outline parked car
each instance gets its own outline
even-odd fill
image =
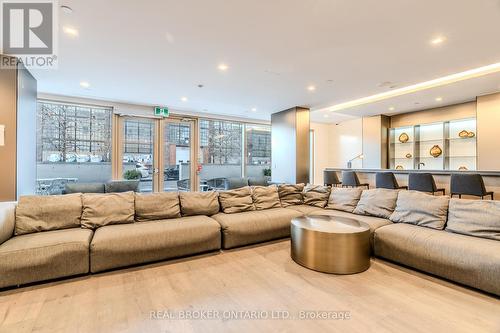
[[[179,170],[178,166],[174,166],[176,167],[167,168],[165,169],[164,174],[165,180],[179,180]]]
[[[142,164],[141,163],[137,163],[136,166],[136,170],[140,172],[142,178],[146,178],[150,176],[150,173],[148,168]]]

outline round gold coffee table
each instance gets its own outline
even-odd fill
[[[291,226],[291,256],[294,261],[301,265],[314,270],[328,273],[343,274],[352,274],[361,272],[367,270],[370,266],[370,227],[365,223],[349,218],[330,216],[312,215],[292,219]]]

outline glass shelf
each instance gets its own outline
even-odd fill
[[[468,138],[448,138],[445,140],[452,141],[462,141],[466,142],[468,141],[472,141],[476,140],[476,137],[470,138],[466,137]]]

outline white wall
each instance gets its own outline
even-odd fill
[[[314,154],[315,158],[314,173],[314,184],[323,184],[323,173],[324,169],[329,167],[346,168],[348,160],[353,158],[363,152],[363,123],[361,118],[350,120],[335,124],[311,123],[311,128],[315,134],[315,141]],[[362,168],[362,161],[359,159],[353,162],[353,168]]]

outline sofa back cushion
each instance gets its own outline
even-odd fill
[[[255,210],[251,194],[250,186],[240,188],[226,191],[219,192],[219,199],[221,206],[223,212],[229,214],[250,211]]]
[[[16,211],[15,235],[20,235],[38,232],[71,228],[80,227],[80,221],[82,213],[82,194],[69,194],[67,195],[41,196],[22,196],[19,201]]]
[[[134,192],[126,192],[122,193],[96,194],[82,194],[83,208],[81,223],[84,228],[93,229],[107,225],[133,223],[134,221]]]
[[[276,208],[280,208],[281,206],[280,200],[279,198],[278,189],[276,185],[269,186],[256,186],[252,187],[252,197],[254,206],[256,210],[260,210]]]
[[[16,210],[17,202],[0,202],[0,244],[1,244],[11,238],[14,234],[15,228]]]
[[[352,213],[356,207],[360,199],[363,189],[361,188],[345,188],[333,187],[327,204],[327,209],[332,209],[344,211]]]
[[[467,235],[496,240],[500,240],[500,201],[477,200],[451,199],[449,206],[448,223],[447,221],[446,231]]]
[[[282,207],[286,207],[294,205],[300,205],[304,203],[303,197],[302,193],[305,185],[303,184],[295,184],[297,185],[289,184],[282,184],[278,186],[278,192]]]
[[[397,223],[406,223],[441,230],[443,230],[445,226],[447,217],[449,201],[449,197],[445,196],[436,196],[421,192],[413,191],[400,191],[397,198],[396,207],[390,218],[391,221]]]
[[[323,208],[327,205],[330,194],[330,187],[326,186],[309,184],[305,186],[303,192],[304,204],[316,207]]]
[[[182,215],[187,216],[204,215],[209,216],[214,215],[218,213],[220,208],[218,198],[218,193],[210,191],[208,192],[180,192],[179,197]]]
[[[356,207],[353,212],[354,214],[365,215],[369,215],[384,218],[389,218],[393,212],[395,208],[398,194],[399,190],[381,189],[372,189],[363,191],[360,199]]]
[[[177,192],[166,192],[162,193],[155,193],[149,194],[135,193],[135,218],[137,222],[156,220],[179,218],[181,215],[180,210],[179,197]]]

